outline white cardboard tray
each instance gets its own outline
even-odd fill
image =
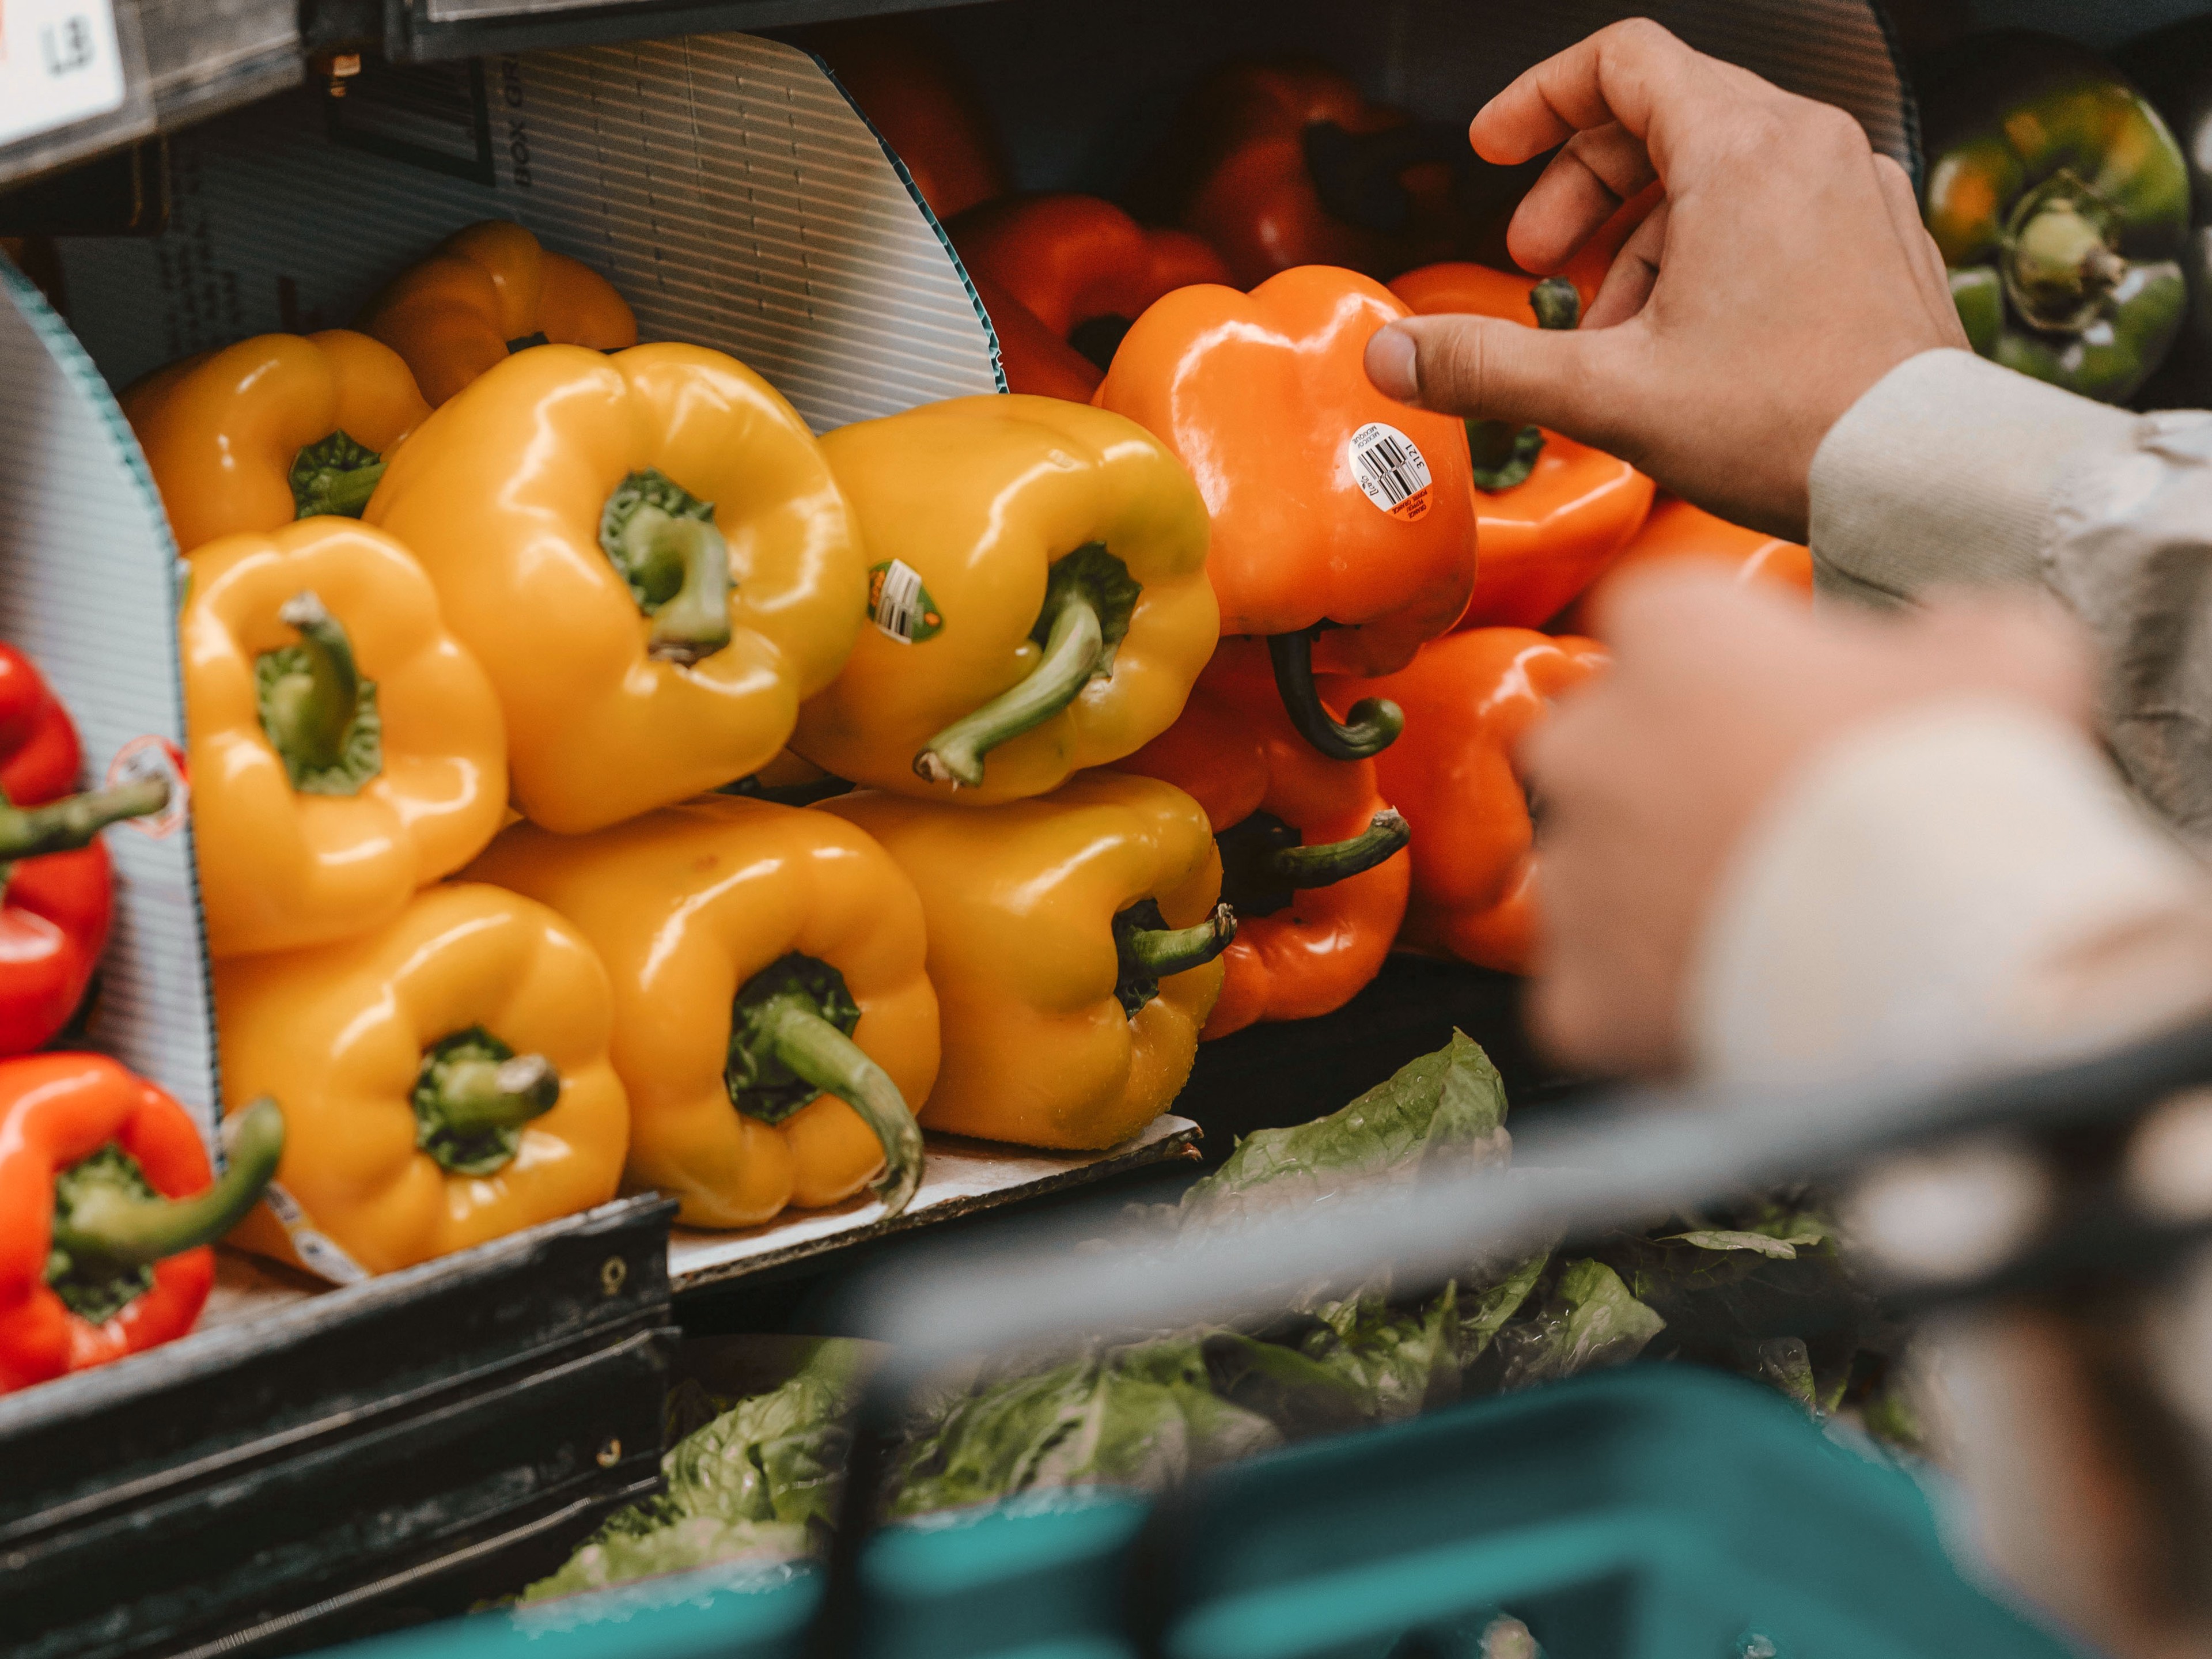
[[[945,1221],[1154,1164],[1197,1157],[1198,1125],[1172,1115],[1160,1116],[1133,1139],[1100,1152],[1057,1153],[942,1135],[928,1135],[924,1177],[917,1194],[901,1217],[885,1219],[881,1203],[870,1196],[744,1231],[707,1231],[678,1227],[671,1233],[670,1276],[676,1292],[738,1279],[883,1236]]]

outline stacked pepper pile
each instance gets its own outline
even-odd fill
[[[60,1037],[86,1007],[113,915],[112,863],[96,836],[107,825],[163,811],[171,794],[165,777],[127,778],[89,793],[72,793],[84,762],[76,729],[38,669],[21,652],[0,645],[0,1393],[104,1363],[183,1334],[198,1319],[214,1282],[210,1241],[228,1229],[260,1195],[283,1146],[284,1120],[270,1102],[257,1102],[239,1115],[222,1176],[216,1176],[191,1116],[165,1091],[101,1055],[70,1052],[33,1053]]]
[[[92,1243],[110,1209],[200,1186],[194,1227],[139,1225],[170,1245],[234,1223],[235,1242],[340,1280],[393,1269],[644,1187],[675,1194],[689,1224],[743,1227],[872,1190],[896,1213],[919,1186],[922,1127],[1057,1149],[1103,1149],[1140,1130],[1182,1088],[1200,1038],[1340,1007],[1401,943],[1520,968],[1529,949],[1532,832],[1510,751],[1550,697],[1602,661],[1589,641],[1537,633],[1613,564],[1729,534],[1616,461],[1553,434],[1476,428],[1383,399],[1360,366],[1370,335],[1409,309],[1476,309],[1571,325],[1576,290],[1455,263],[1376,280],[1449,244],[1466,206],[1431,138],[1322,71],[1250,70],[1224,82],[1238,116],[1196,147],[1168,229],[1089,198],[1012,198],[980,132],[906,80],[915,177],[961,198],[954,231],[1000,320],[1016,396],[957,400],[815,437],[774,389],[731,357],[684,343],[639,344],[630,311],[604,278],[507,223],[471,227],[376,296],[356,331],[256,337],[157,372],[125,397],[191,573],[182,618],[196,836],[239,1174],[217,1184],[149,1149],[127,1179],[85,1173],[151,1132],[51,1139],[58,1271],[152,1260]],[[1405,222],[1377,228],[1358,189],[1402,198]]]

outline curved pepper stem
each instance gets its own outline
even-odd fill
[[[1311,659],[1312,644],[1321,626],[1267,637],[1276,686],[1292,726],[1315,750],[1329,758],[1346,761],[1369,758],[1389,746],[1402,731],[1405,716],[1397,704],[1384,698],[1362,698],[1351,708],[1347,722],[1338,723],[1321,702],[1315,683]]]
[[[727,646],[732,635],[728,604],[731,585],[726,541],[712,522],[686,519],[664,519],[647,532],[657,538],[657,556],[680,562],[683,574],[677,595],[654,612],[647,650],[651,657],[689,665]],[[647,520],[642,514],[632,522],[634,527]]]
[[[1373,814],[1368,828],[1357,836],[1334,842],[1276,848],[1267,856],[1268,871],[1294,890],[1310,890],[1335,884],[1381,865],[1409,843],[1411,827],[1397,809],[1389,808]]]
[[[0,804],[0,864],[85,847],[100,830],[120,820],[157,813],[167,805],[172,790],[167,779],[156,776],[129,781],[28,809]]]
[[[226,1123],[227,1168],[201,1193],[182,1199],[144,1197],[120,1180],[76,1184],[53,1219],[52,1247],[67,1254],[75,1272],[143,1267],[210,1242],[233,1228],[259,1198],[276,1170],[285,1139],[284,1116],[274,1101],[263,1097]]]
[[[348,633],[312,590],[303,590],[279,609],[278,619],[299,632],[300,644],[263,653],[255,665],[261,724],[295,789],[304,793],[354,794],[380,769],[380,726],[374,683],[362,678]]]
[[[440,1068],[434,1086],[436,1092],[436,1111],[446,1128],[459,1135],[477,1135],[503,1128],[514,1129],[550,1109],[558,1101],[561,1082],[557,1071],[544,1056],[532,1053],[495,1061],[482,1057],[451,1062]]]
[[[689,666],[726,647],[732,635],[728,605],[732,586],[726,542],[713,521],[714,507],[653,468],[629,474],[610,497],[603,511],[599,537],[602,549],[627,583],[641,613],[652,619],[647,652],[653,658]]]
[[[295,506],[295,520],[326,514],[359,519],[386,470],[384,459],[339,429],[299,452],[289,471],[289,482]]]
[[[1079,547],[1051,566],[1044,602],[1030,637],[1043,647],[1039,660],[1022,681],[936,734],[914,758],[914,770],[927,781],[974,787],[981,785],[987,752],[1050,720],[1072,703],[1092,678],[1110,674],[1115,653],[1126,635],[1140,588],[1122,561],[1096,543]]]
[[[416,1146],[447,1172],[472,1176],[488,1175],[505,1167],[519,1153],[520,1128],[558,1103],[562,1085],[557,1069],[541,1054],[516,1054],[507,1045],[480,1027],[472,1027],[437,1042],[425,1053],[410,1099],[416,1120]]]
[[[764,1057],[770,1057],[816,1091],[839,1097],[859,1115],[883,1146],[884,1170],[871,1186],[889,1218],[903,1212],[919,1188],[924,1167],[921,1133],[900,1091],[886,1072],[799,993],[773,996],[745,1010],[745,1043]]]
[[[1534,425],[1517,427],[1504,421],[1472,419],[1465,422],[1474,484],[1486,493],[1499,493],[1523,483],[1529,477],[1546,444],[1542,429]],[[1571,330],[1579,326],[1580,294],[1567,279],[1553,276],[1536,283],[1528,298],[1540,329]]]
[[[1217,958],[1234,939],[1237,930],[1237,918],[1229,903],[1218,903],[1205,921],[1181,929],[1138,927],[1120,933],[1116,947],[1123,964],[1156,980],[1193,969]]]

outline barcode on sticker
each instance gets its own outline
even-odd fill
[[[1425,509],[1431,483],[1431,470],[1418,447],[1404,433],[1385,423],[1371,422],[1355,431],[1350,441],[1350,460],[1357,482],[1372,504],[1394,516],[1419,517]]]
[[[942,629],[942,619],[918,571],[901,560],[894,559],[872,568],[869,599],[871,618],[878,629],[893,639],[910,644],[927,640]]]

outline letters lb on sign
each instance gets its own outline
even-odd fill
[[[0,146],[117,110],[125,100],[126,82],[111,0],[0,0]]]

